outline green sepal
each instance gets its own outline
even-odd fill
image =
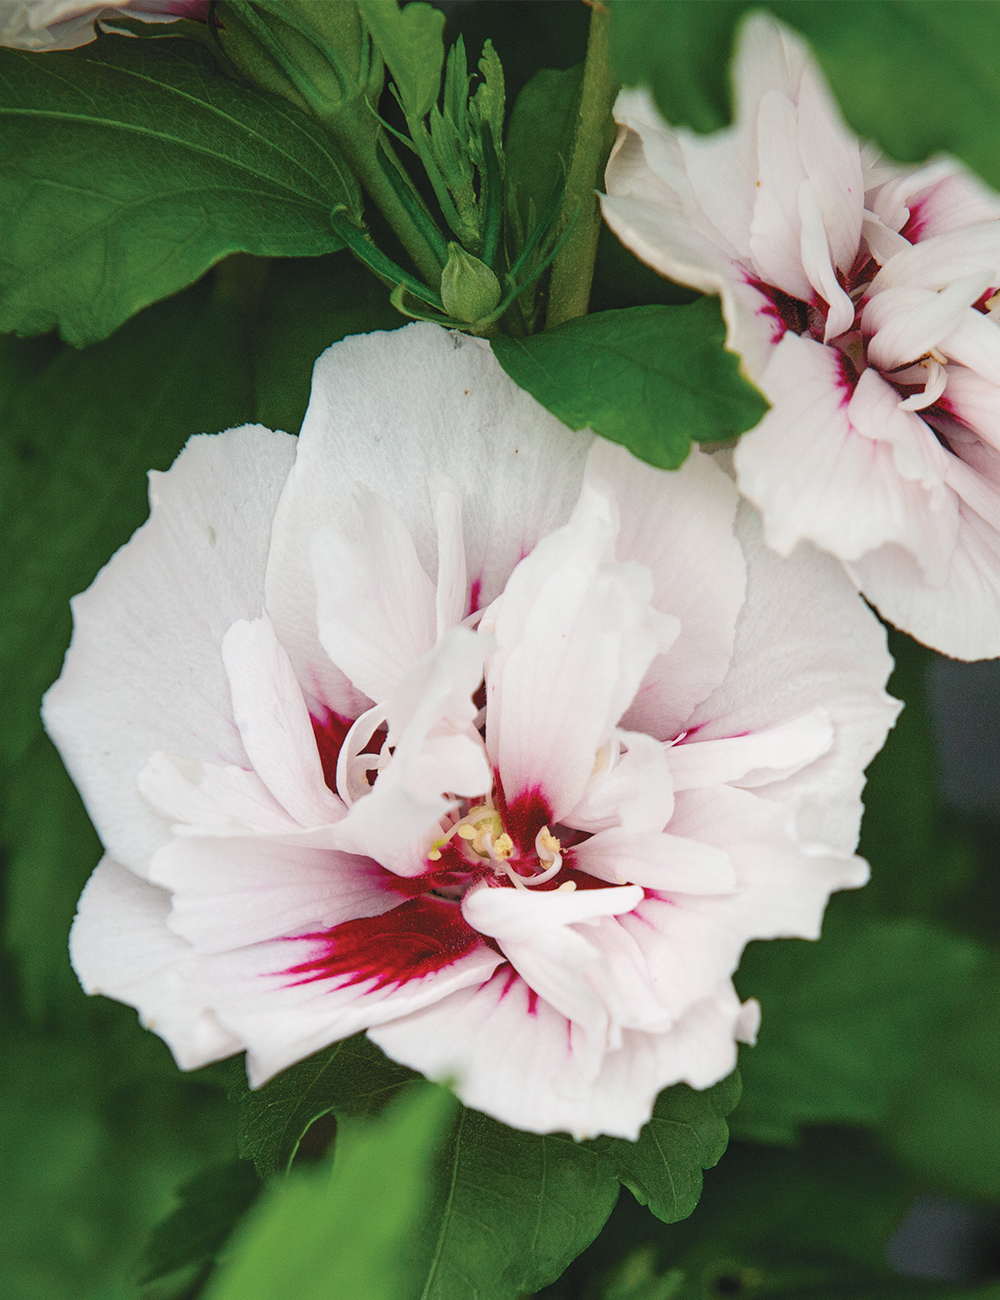
[[[408,293],[431,306],[443,311],[443,306],[439,295],[401,268],[377,247],[365,228],[357,225],[351,218],[347,210],[341,207],[331,213],[331,223],[341,240],[359,260],[367,266],[387,285],[402,284]]]

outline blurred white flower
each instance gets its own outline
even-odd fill
[[[125,17],[151,22],[173,22],[180,18],[207,21],[208,0],[122,0],[120,4],[90,3],[86,0],[0,0],[0,45],[34,51],[47,51],[76,48],[95,39],[95,24]]]
[[[626,245],[663,275],[721,297],[731,346],[773,406],[762,422],[738,443],[733,458],[739,489],[762,510],[767,543],[785,556],[804,538],[841,559],[861,590],[886,618],[938,650],[965,660],[1000,655],[1000,332],[990,306],[1000,284],[1000,198],[950,159],[907,169],[888,162],[847,130],[817,67],[801,39],[767,15],[757,13],[744,25],[734,65],[735,125],[704,138],[663,122],[646,91],[622,92],[614,110],[622,129],[607,170],[603,215]]]
[[[253,1085],[331,1042],[364,1029],[393,1058],[455,1085],[463,1101],[521,1129],[635,1137],[661,1088],[680,1080],[705,1088],[734,1068],[736,1039],[752,1039],[758,1009],[739,1003],[730,979],[748,939],[817,935],[830,890],[863,884],[868,868],[855,856],[864,768],[881,744],[897,709],[883,689],[890,666],[882,631],[837,564],[806,545],[785,562],[761,545],[756,518],[713,459],[696,451],[676,474],[649,468],[621,448],[568,430],[506,378],[485,343],[421,325],[342,341],[319,358],[300,439],[254,427],[193,439],[168,473],[151,475],[151,518],[74,603],[75,632],[61,678],[46,696],[44,715],[108,851],[83,894],[72,938],[72,959],[85,988],[132,1003],[188,1069],[245,1048]]]

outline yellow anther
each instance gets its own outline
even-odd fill
[[[493,852],[496,858],[503,860],[509,859],[512,855],[514,851],[514,844],[510,836],[506,833],[502,833],[493,843]]]
[[[474,840],[478,833],[477,827],[483,823],[477,823],[475,826],[467,823],[464,823],[458,826],[457,831],[458,836],[468,841]]]
[[[561,853],[561,841],[551,833],[548,827],[543,827],[537,838],[536,844],[539,850],[547,854],[553,858]]]
[[[575,881],[571,879],[568,879],[558,886],[557,892],[572,892],[576,890],[577,886]]]
[[[439,849],[433,847],[427,855],[427,859],[430,861],[436,861],[440,860],[442,855]]]

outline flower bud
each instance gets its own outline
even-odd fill
[[[471,324],[481,320],[493,312],[500,300],[501,288],[498,278],[484,262],[468,253],[458,243],[450,242],[448,261],[442,273],[440,293],[445,311],[453,318]]]

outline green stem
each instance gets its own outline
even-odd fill
[[[382,169],[376,154],[381,128],[365,101],[359,98],[348,111],[342,110],[326,124],[352,170],[369,196],[382,212],[427,284],[436,291],[440,286],[442,266],[431,245],[401,201]],[[387,156],[405,177],[387,137],[380,142]]]
[[[600,213],[596,191],[602,182],[604,169],[614,138],[615,128],[611,112],[618,90],[610,69],[608,38],[610,12],[598,1],[593,3],[581,97],[570,163],[559,221],[559,230],[563,232],[575,220],[573,228],[553,265],[546,322],[547,329],[586,313],[588,309],[600,224]]]

